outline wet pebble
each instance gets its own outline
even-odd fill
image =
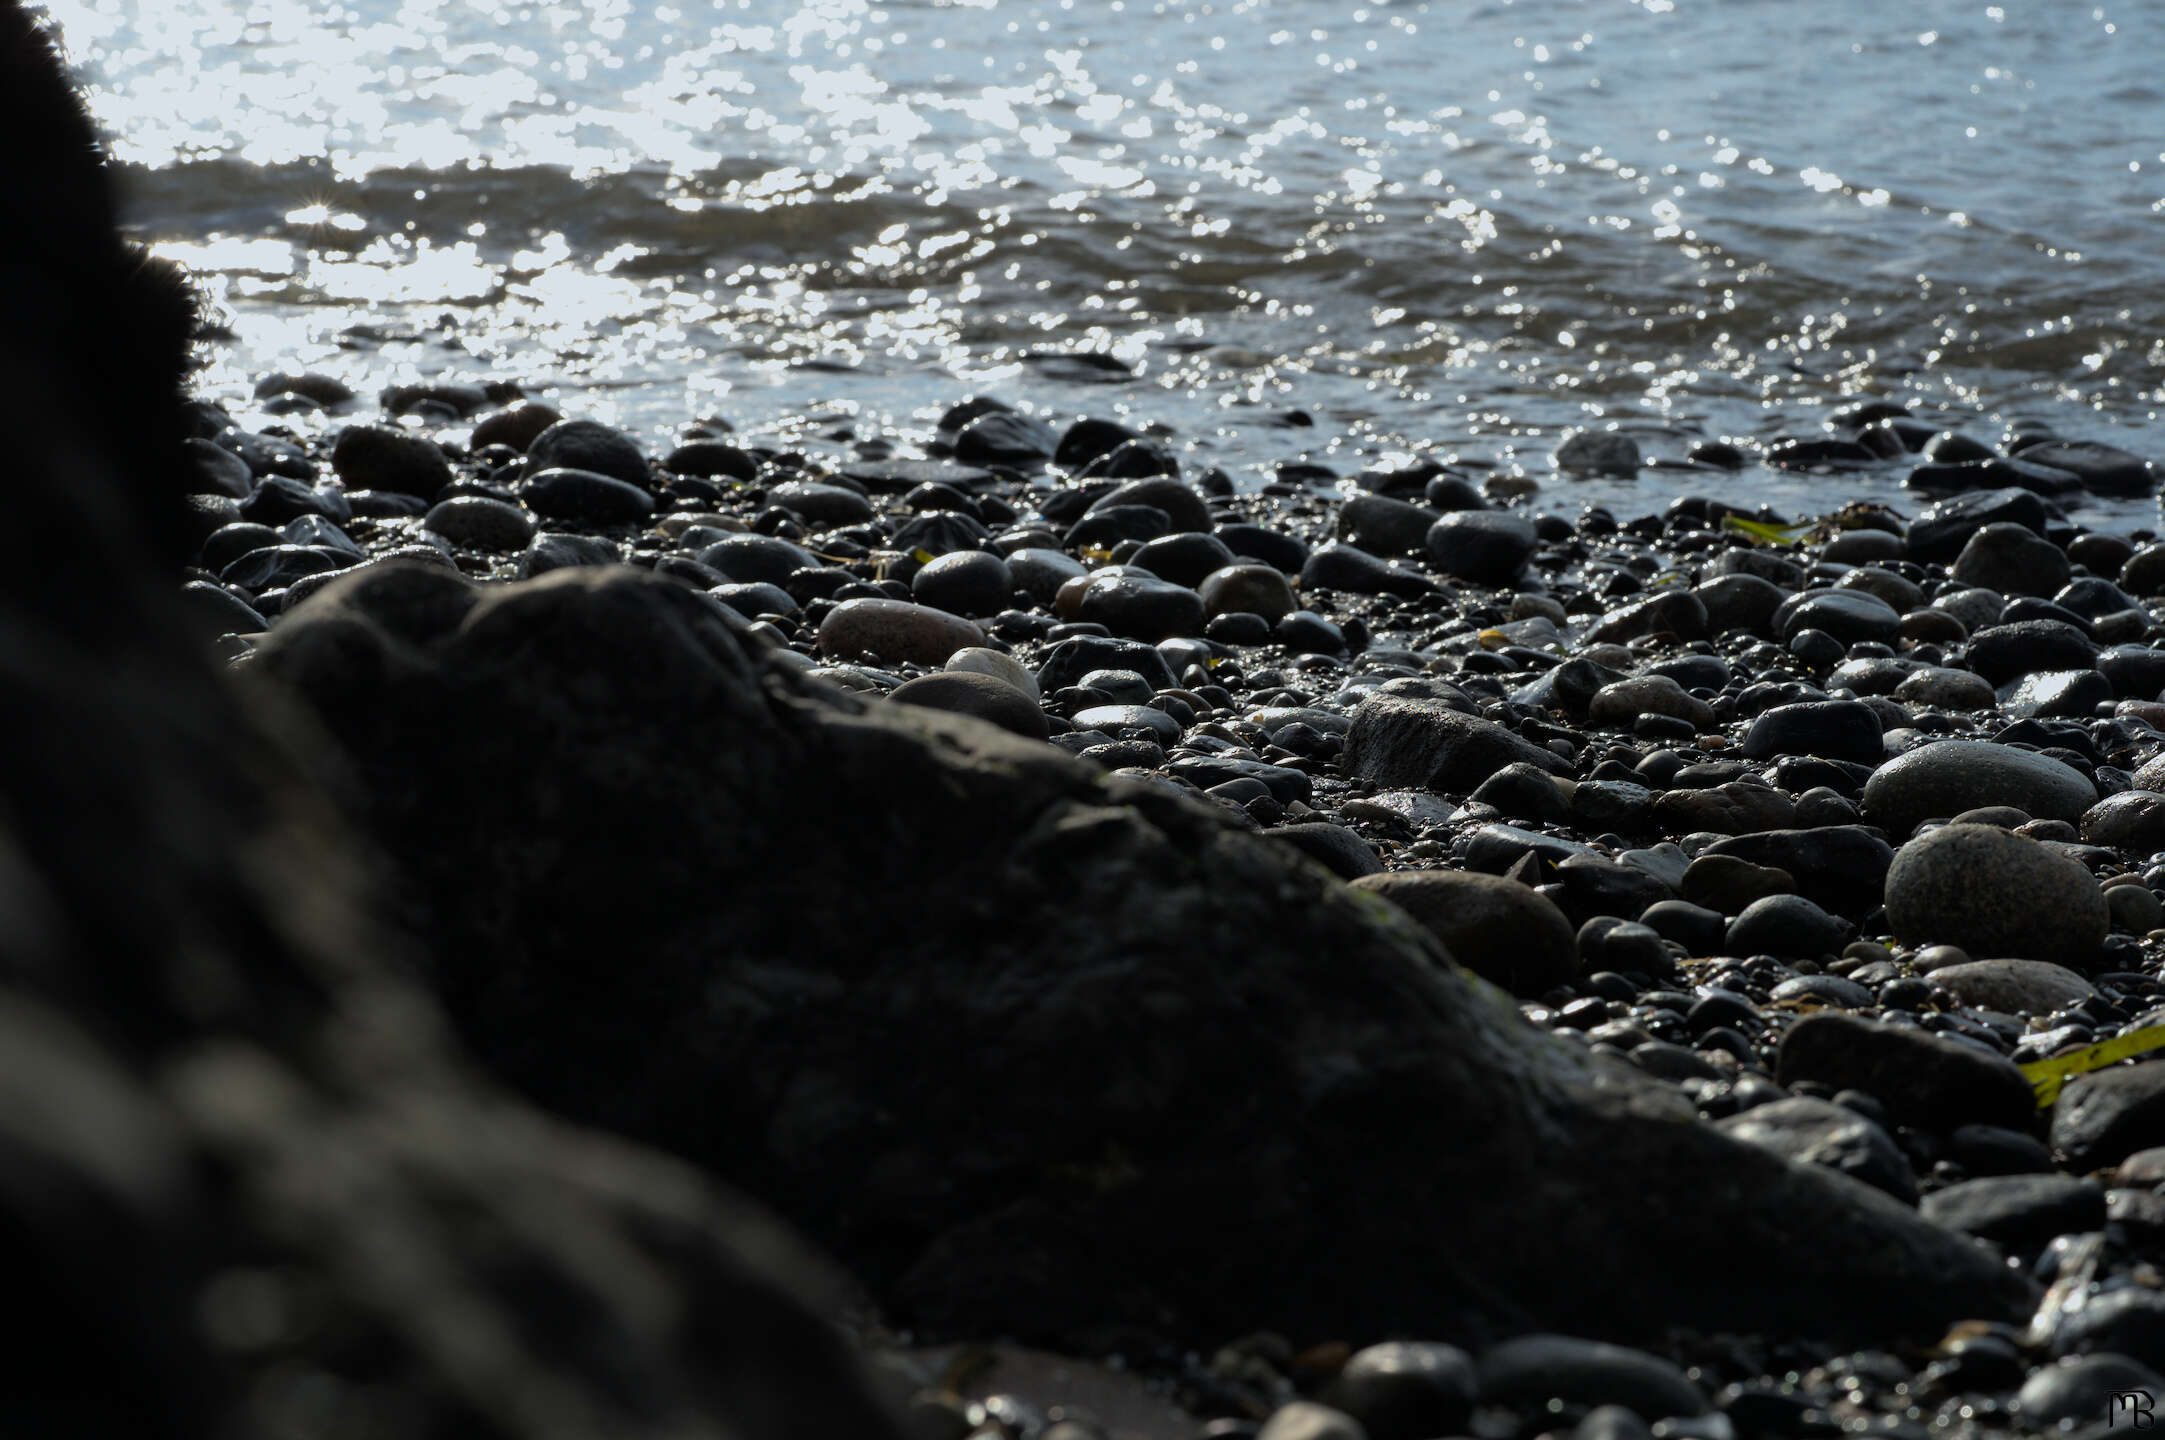
[[[845,601],[829,612],[818,628],[817,641],[822,654],[853,660],[866,652],[889,663],[910,662],[934,666],[943,665],[957,650],[984,645],[984,632],[967,619],[925,606],[897,600],[864,598]]]
[[[2030,1374],[2015,1397],[2014,1408],[2025,1422],[2041,1428],[2059,1427],[2064,1422],[2084,1424],[2112,1418],[2116,1397],[2132,1392],[2155,1397],[2165,1394],[2165,1378],[2159,1371],[2120,1354],[2107,1353],[2083,1356],[2042,1366]]]
[[[1425,532],[1424,549],[1431,565],[1443,575],[1484,585],[1505,585],[1517,575],[1531,556],[1538,542],[1534,527],[1522,517],[1505,511],[1459,511],[1442,516]]]
[[[1835,1012],[1822,1012],[1801,1018],[1784,1033],[1778,1051],[1777,1079],[1784,1085],[1813,1080],[1834,1090],[1858,1090],[1878,1099],[1893,1122],[1941,1131],[1969,1122],[2023,1129],[2033,1124],[2037,1107],[2028,1081],[2012,1061],[1920,1031]]]
[[[582,418],[559,421],[536,435],[526,448],[527,464],[530,475],[555,469],[598,474],[643,492],[650,479],[650,468],[642,451],[628,436],[598,422]]]
[[[963,550],[940,555],[922,566],[910,580],[911,594],[919,603],[959,615],[979,617],[992,615],[1007,607],[1016,588],[1016,579],[1008,562],[997,555],[977,550]]]
[[[1138,572],[1094,576],[1081,592],[1077,609],[1078,618],[1103,625],[1112,635],[1153,642],[1172,636],[1201,635],[1205,623],[1204,604],[1196,591]]]
[[[532,516],[517,506],[482,496],[459,496],[436,503],[426,514],[423,526],[456,545],[497,552],[521,552],[531,543],[538,529]]]
[[[971,716],[1027,738],[1042,740],[1047,738],[1046,717],[1030,698],[1005,681],[977,673],[950,670],[909,680],[888,694],[888,702]]]
[[[1355,1353],[1323,1393],[1325,1401],[1362,1423],[1371,1440],[1425,1440],[1458,1433],[1468,1418],[1480,1388],[1473,1360],[1466,1352],[1445,1344],[1396,1341],[1367,1347]]]
[[[352,425],[341,431],[331,451],[332,469],[349,489],[383,490],[432,499],[455,480],[455,472],[441,449],[428,438],[396,427],[379,425]]]
[[[1932,969],[1932,984],[1960,1003],[2019,1016],[2043,1016],[2065,1007],[2077,1005],[2097,994],[2091,983],[2072,970],[2048,961],[1997,958],[1962,962]]]
[[[1878,767],[1863,790],[1865,816],[1894,835],[1906,837],[1925,818],[1949,818],[1983,805],[2015,806],[2031,817],[2076,820],[2095,802],[2095,784],[2064,762],[2030,751],[1981,741],[1949,740],[1916,748]]]
[[[517,488],[520,501],[543,519],[610,526],[634,524],[652,515],[656,507],[652,496],[641,487],[600,472],[575,468],[546,468],[533,474]]]

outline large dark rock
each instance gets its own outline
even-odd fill
[[[2102,442],[2083,440],[2068,441],[2054,440],[2022,450],[2022,460],[2054,467],[2077,475],[2085,488],[2105,495],[2149,495],[2157,486],[2157,468],[2152,461]]]
[[[1426,532],[1424,547],[1431,564],[1442,574],[1484,585],[1505,586],[1519,573],[1538,545],[1538,538],[1531,522],[1521,515],[1495,511],[1457,511],[1436,519]]]
[[[65,534],[66,546],[18,545],[0,571],[0,684],[11,731],[0,774],[0,1257],[19,1319],[4,1403],[10,1436],[263,1437],[327,1432],[475,1437],[894,1434],[832,1332],[808,1307],[839,1287],[772,1224],[725,1199],[683,1164],[563,1125],[489,1087],[449,1043],[442,1016],[393,959],[363,907],[362,868],[323,800],[281,754],[274,712],[248,708],[204,658],[173,592],[172,515],[189,479],[178,398],[191,300],[120,246],[91,134],[51,51],[13,0],[0,6],[0,388],[26,417],[8,452],[11,535]]]
[[[2080,862],[2035,840],[1990,826],[1964,823],[1943,826],[1905,844],[1893,859],[1884,881],[1884,902],[1892,932],[1907,944],[1956,944],[1974,955],[2050,960],[2093,956],[2110,928],[2108,909],[2097,882]]]
[[[1262,1326],[1292,1333],[1480,1339],[1542,1326],[1600,1335],[1670,1324],[1820,1334],[1927,1333],[1951,1318],[2024,1314],[2031,1287],[1891,1201],[1717,1135],[1669,1089],[1542,1036],[1401,913],[1208,808],[959,717],[862,701],[761,661],[737,623],[701,595],[638,571],[565,571],[522,585],[479,591],[442,572],[381,570],[330,586],[272,633],[256,668],[310,703],[346,747],[351,812],[400,859],[404,919],[437,940],[434,977],[481,1056],[551,1106],[701,1159],[775,1204],[847,1259],[900,1320],[930,1333],[1005,1333],[1102,1343],[1142,1331],[1195,1343]]]
[[[1861,641],[1885,642],[1895,640],[1900,628],[1900,614],[1882,598],[1858,589],[1824,588],[1804,591],[1785,600],[1773,613],[1770,623],[1786,644],[1807,628],[1824,631],[1845,644]]]
[[[1397,904],[1440,941],[1457,962],[1516,995],[1536,996],[1577,979],[1580,970],[1574,928],[1552,900],[1504,876],[1447,870],[1414,870],[1380,874],[1380,870],[1355,880],[1357,887]]]
[[[2051,619],[2034,619],[1987,627],[1976,631],[1970,638],[1966,652],[1970,667],[1997,687],[2035,672],[2084,669],[2093,666],[2101,648],[2073,624]]]
[[[1356,708],[1341,761],[1347,773],[1384,786],[1416,786],[1466,794],[1509,764],[1528,764],[1553,773],[1569,773],[1570,763],[1492,721],[1462,713],[1441,702],[1377,695]]]
[[[1881,723],[1876,713],[1862,701],[1832,700],[1776,706],[1763,712],[1754,720],[1741,746],[1746,757],[1763,760],[1788,756],[1805,755],[1870,764],[1883,758]]]
[[[1920,1030],[1891,1026],[1832,1011],[1823,1011],[1802,1017],[1782,1038],[1776,1076],[1784,1086],[1811,1080],[1835,1089],[1856,1089],[1878,1097],[1893,1123],[1941,1131],[1972,1122],[2028,1131],[2037,1125],[2035,1101],[2028,1081],[2012,1061]]]
[[[1337,518],[1337,536],[1348,543],[1374,555],[1420,555],[1430,528],[1438,519],[1436,512],[1426,507],[1381,495],[1365,494],[1350,499],[1341,506]]]
[[[1949,562],[1955,559],[1972,536],[1990,524],[2015,522],[2041,535],[2053,513],[2046,501],[2028,491],[2012,487],[1972,492],[1940,500],[1925,509],[1909,527],[1905,539],[1910,557],[1927,562]]]
[[[1592,643],[1610,642],[1621,643],[1644,636],[1671,634],[1681,640],[1704,639],[1708,633],[1708,616],[1705,606],[1697,596],[1685,590],[1659,590],[1606,613],[1588,628],[1585,638]]]
[[[2071,1168],[2079,1172],[2114,1164],[2137,1151],[2165,1144],[2165,1067],[2152,1060],[2147,1063],[2112,1067],[2075,1078],[2061,1091],[2052,1110],[2050,1136],[2053,1147],[2065,1155]]]
[[[1879,904],[1887,872],[1895,850],[1869,828],[1856,825],[1833,825],[1804,829],[1775,829],[1730,837],[1710,844],[1704,854],[1735,857],[1755,865],[1784,870],[1794,879],[1797,891],[1832,913],[1855,919]]]
[[[528,475],[558,468],[603,475],[643,491],[651,481],[651,470],[645,455],[627,435],[599,422],[578,418],[557,421],[535,437],[526,450]]]
[[[448,459],[436,444],[424,436],[383,425],[353,425],[342,431],[334,445],[332,466],[349,490],[386,490],[432,500],[456,478]]]

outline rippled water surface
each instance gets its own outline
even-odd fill
[[[1988,438],[2017,417],[2165,455],[2165,7],[1866,0],[1544,0],[1519,4],[912,0],[558,0],[51,0],[50,9],[130,172],[140,226],[205,278],[231,316],[210,380],[238,396],[261,370],[306,365],[365,382],[486,372],[659,440],[688,418],[717,414],[754,433],[924,436],[946,403],[990,392],[1057,419],[1086,412],[1165,422],[1199,462],[1257,484],[1288,458],[1351,472],[1392,452],[1420,451],[1537,476],[1552,509],[1594,497],[1652,509],[1679,483],[1671,471],[1596,483],[1555,476],[1547,455],[1573,427],[1619,425],[1653,455],[1680,455],[1697,437],[1808,434],[1847,396],[1896,395]],[[1863,491],[1907,506],[1898,473],[1833,480],[1754,470],[1725,489],[1802,512]],[[1121,379],[1042,357],[1107,352],[1135,367]],[[2150,508],[2119,501],[2093,517],[2142,524]]]

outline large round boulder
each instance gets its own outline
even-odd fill
[[[1881,765],[1866,783],[1862,795],[1865,817],[1897,838],[1905,837],[1924,819],[1951,817],[1982,806],[2012,805],[2033,818],[2075,821],[2096,801],[2096,785],[2072,767],[2052,757],[1986,741],[1947,740],[1917,747]]]
[[[2080,863],[2030,838],[1987,825],[1950,823],[1909,842],[1897,851],[1885,878],[1884,903],[1894,932],[1905,944],[1949,943],[1980,956],[2061,961],[2092,955],[2109,931],[2109,911],[2097,882]]]

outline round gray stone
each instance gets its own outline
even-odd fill
[[[1640,467],[1642,459],[1637,442],[1628,436],[1613,432],[1584,431],[1571,435],[1554,452],[1553,461],[1559,469],[1585,474],[1634,474]]]
[[[1252,613],[1274,622],[1298,608],[1298,602],[1284,575],[1273,567],[1257,564],[1237,564],[1222,568],[1205,577],[1198,588],[1207,615],[1213,617],[1229,613]]]
[[[353,425],[342,431],[333,446],[332,468],[349,490],[385,490],[431,499],[456,478],[450,464],[438,445],[423,436],[386,425]]]
[[[479,550],[504,552],[521,551],[532,542],[538,527],[528,512],[503,501],[484,496],[465,495],[438,502],[427,512],[423,527],[456,544]]]
[[[1205,623],[1204,606],[1198,592],[1138,571],[1108,575],[1093,579],[1081,593],[1077,618],[1103,624],[1111,634],[1153,643],[1171,637],[1201,634]]]
[[[1900,614],[1883,600],[1863,590],[1826,588],[1805,591],[1784,602],[1775,612],[1771,622],[1784,644],[1806,629],[1819,629],[1846,643],[1860,641],[1891,642],[1900,632]]]
[[[986,647],[969,647],[957,652],[948,659],[944,668],[951,672],[964,672],[986,675],[1006,683],[1037,704],[1042,695],[1035,674],[1009,654]]]
[[[1864,1116],[1830,1101],[1794,1096],[1763,1105],[1717,1122],[1717,1127],[1729,1135],[1799,1162],[1823,1165],[1877,1188],[1908,1204],[1916,1201],[1916,1182],[1911,1165],[1885,1129]]]
[[[773,487],[768,494],[768,503],[789,510],[813,526],[826,527],[861,524],[872,519],[875,512],[868,498],[858,491],[846,486],[810,481],[789,481]]]
[[[1016,587],[1028,593],[1040,604],[1049,604],[1065,583],[1089,573],[1081,562],[1057,550],[1039,547],[1025,547],[1011,552],[1006,557]]]
[[[823,654],[851,660],[866,651],[889,663],[910,662],[935,666],[943,665],[960,649],[984,645],[985,633],[970,620],[928,607],[891,599],[861,598],[845,601],[829,612],[818,629],[818,645]]]
[[[1649,1420],[1705,1414],[1710,1407],[1702,1390],[1675,1364],[1643,1351],[1603,1342],[1552,1334],[1536,1334],[1505,1341],[1483,1352],[1478,1361],[1482,1403],[1533,1408],[1553,1399],[1586,1406],[1621,1404]]]
[[[1639,675],[1606,685],[1596,692],[1589,706],[1589,723],[1596,725],[1629,725],[1641,714],[1653,714],[1685,720],[1702,732],[1715,728],[1716,718],[1711,706],[1691,695],[1674,679],[1664,675]]]
[[[1956,944],[1974,955],[2039,959],[2093,953],[2109,930],[2108,908],[2096,881],[2080,863],[2038,842],[1990,826],[1948,825],[1901,846],[1888,870],[1883,891],[1889,923],[1903,942]]]
[[[1923,819],[1954,816],[1987,805],[2010,805],[2035,818],[2075,821],[2097,800],[2093,782],[2071,767],[2048,756],[1986,741],[1949,740],[1923,745],[1881,765],[1865,785],[1862,796],[1866,819],[1897,837],[1907,836]]]
[[[2033,1371],[2016,1395],[2014,1409],[2027,1424],[2048,1431],[2065,1421],[2094,1422],[2101,1417],[2110,1418],[2115,1395],[2142,1391],[2154,1397],[2165,1393],[2165,1376],[2123,1355],[2107,1353],[2060,1361]]]
[[[1778,894],[1755,899],[1726,927],[1725,953],[1739,955],[1768,954],[1784,958],[1809,958],[1838,953],[1851,937],[1851,926],[1800,894]]]
[[[577,468],[551,467],[535,472],[519,489],[520,500],[533,512],[548,519],[608,525],[633,524],[653,514],[655,501],[642,487],[597,471]]]
[[[1972,672],[1944,667],[1929,667],[1908,673],[1896,686],[1892,693],[1894,699],[1907,704],[1936,707],[1944,710],[1971,711],[1990,708],[1997,698],[1991,684]]]
[[[923,565],[911,579],[912,596],[922,604],[967,616],[990,616],[1008,607],[1016,585],[1010,565],[1001,557],[981,550],[959,550],[938,556]]]

